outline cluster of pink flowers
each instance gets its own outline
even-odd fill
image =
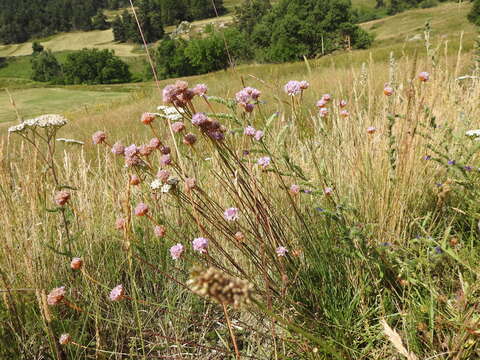
[[[56,204],[59,206],[64,206],[69,200],[71,196],[70,197],[70,193],[64,190],[60,190],[62,191],[57,192],[54,199]]]
[[[92,136],[92,140],[93,144],[97,145],[105,142],[106,140],[106,133],[102,131],[96,131]]]
[[[330,112],[328,108],[327,107],[328,103],[332,100],[332,96],[329,94],[324,94],[321,99],[317,101],[316,106],[319,110],[319,116],[322,117],[326,117],[328,116]]]
[[[267,156],[266,156],[258,159],[257,164],[263,168],[264,169],[265,169],[269,166],[271,162],[271,158]]]
[[[210,119],[205,113],[201,112],[193,115],[191,121],[194,126],[198,126],[201,130],[201,131],[207,135],[211,138],[219,141],[224,139],[226,130],[227,130],[225,126],[221,125],[217,120]]]
[[[254,106],[258,101],[259,96],[260,97],[261,93],[260,91],[252,87],[245,87],[245,88],[238,92],[237,92],[235,97],[238,104],[243,107],[246,112],[251,112],[254,110]]]
[[[125,290],[122,284],[121,284],[119,285],[118,285],[112,289],[109,295],[109,299],[112,301],[119,301],[124,299],[125,297]]]
[[[193,247],[194,251],[196,251],[200,253],[206,253],[208,247],[209,241],[208,239],[203,237],[198,237],[200,238],[195,238],[192,242]]]
[[[66,287],[62,286],[52,290],[48,295],[47,298],[47,304],[52,306],[57,305],[63,301],[65,296],[65,288]]]
[[[238,208],[232,207],[227,209],[224,212],[224,216],[225,220],[230,221],[235,221],[239,219],[239,212]]]
[[[418,76],[419,80],[423,82],[427,82],[429,80],[430,76],[430,74],[429,73],[424,71],[425,72],[420,72]]]
[[[295,96],[299,94],[300,94],[310,86],[310,84],[306,81],[305,80],[301,81],[291,80],[284,87],[284,91],[290,96]]]
[[[169,104],[182,108],[187,106],[196,95],[200,96],[204,96],[208,90],[206,84],[200,84],[196,85],[193,89],[189,89],[187,81],[178,80],[175,84],[171,84],[166,86],[163,90],[163,102]]]
[[[135,207],[134,212],[136,216],[144,216],[148,214],[149,209],[148,205],[147,205],[143,203],[140,203]]]
[[[172,259],[177,260],[179,259],[184,251],[184,247],[182,244],[178,243],[177,244],[173,246],[170,248],[170,252]]]
[[[275,251],[276,251],[277,255],[277,256],[282,257],[284,257],[288,251],[284,246],[281,246],[277,247]]]
[[[265,133],[261,130],[257,130],[252,126],[248,125],[250,126],[245,127],[244,131],[244,135],[251,137],[253,137],[255,140],[259,141],[263,138],[264,134]]]
[[[383,89],[384,95],[388,96],[392,96],[394,92],[394,90],[387,82],[384,86],[384,91]]]
[[[298,195],[300,192],[300,186],[296,184],[292,184],[290,188],[290,193],[293,195]]]

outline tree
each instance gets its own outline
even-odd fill
[[[35,55],[42,52],[44,49],[44,47],[38,42],[34,41],[32,44],[32,51],[33,51],[32,55]]]
[[[57,83],[61,82],[62,78],[62,70],[60,65],[58,61],[49,49],[41,52],[33,58],[31,62],[32,68],[32,80],[42,82],[53,82]]]
[[[471,9],[471,10],[467,16],[468,20],[472,23],[478,26],[480,26],[480,0],[475,0]]]
[[[123,42],[127,41],[126,34],[124,23],[122,19],[118,14],[113,21],[112,23],[112,27],[114,38],[114,40],[119,42]]]
[[[107,18],[104,14],[102,10],[99,9],[97,13],[93,18],[92,21],[92,25],[93,29],[98,30],[105,30],[109,28],[110,28],[110,24],[108,23]]]
[[[241,6],[235,8],[235,20],[238,28],[248,36],[252,33],[255,26],[267,12],[271,10],[272,6],[269,0],[245,0]]]

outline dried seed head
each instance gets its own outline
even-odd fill
[[[52,306],[57,305],[62,302],[65,296],[65,287],[64,286],[54,289],[48,294],[47,299],[47,303]]]
[[[229,304],[236,308],[251,302],[253,289],[251,284],[245,280],[238,279],[229,276],[217,268],[211,267],[204,271],[194,271],[188,283],[192,291],[199,295],[209,297],[221,304]]]

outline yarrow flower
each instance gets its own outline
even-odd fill
[[[227,209],[224,212],[224,216],[225,220],[230,221],[235,221],[239,219],[239,212],[238,208],[232,207]]]
[[[109,299],[112,301],[119,301],[124,299],[125,297],[125,292],[124,288],[122,284],[120,284],[118,285],[112,289],[109,295]]]
[[[262,158],[258,159],[257,164],[263,168],[264,169],[265,169],[269,166],[271,162],[271,158],[267,156],[265,157],[260,157]]]
[[[428,72],[420,72],[418,76],[419,80],[423,82],[427,82],[429,80],[429,76],[430,76]]]
[[[178,243],[177,244],[173,246],[170,248],[170,252],[172,259],[177,260],[180,258],[184,250],[184,248],[182,244]]]
[[[65,296],[65,286],[60,286],[62,287],[55,288],[48,294],[47,299],[47,304],[52,306],[57,305],[62,302]]]
[[[70,193],[64,190],[57,192],[54,199],[56,204],[59,206],[62,206],[66,204],[69,200],[71,196]]]
[[[57,129],[67,124],[67,119],[61,115],[55,114],[46,114],[35,118],[26,120],[20,124],[10,127],[8,130],[9,133],[19,133],[25,131],[29,129],[34,129],[38,127],[43,128],[50,128]]]
[[[162,180],[156,179],[151,182],[150,186],[152,190],[157,190],[161,188],[162,186],[162,182],[160,181]]]
[[[92,136],[92,140],[93,144],[97,145],[102,143],[105,142],[106,138],[106,133],[102,131],[96,131]]]
[[[74,270],[80,270],[83,265],[83,260],[81,258],[77,257],[73,258],[70,264],[71,269]]]
[[[209,241],[208,239],[203,237],[198,237],[200,238],[195,238],[192,243],[194,251],[196,251],[200,253],[206,253],[208,246]]]
[[[281,246],[280,246],[278,247],[277,247],[275,251],[276,251],[277,255],[277,256],[282,257],[284,257],[288,251],[285,247]]]
[[[136,216],[144,216],[149,212],[149,208],[146,204],[142,203],[140,203],[135,207],[134,212]]]

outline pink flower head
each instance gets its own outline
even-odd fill
[[[332,98],[332,96],[331,95],[327,93],[328,94],[324,94],[322,97],[323,100],[327,102],[330,102]]]
[[[327,195],[331,195],[333,192],[333,188],[329,187],[325,187],[324,190],[324,194]]]
[[[135,156],[138,155],[140,150],[139,149],[135,144],[132,144],[124,149],[124,152],[125,156],[130,158]]]
[[[166,166],[171,164],[172,162],[171,158],[169,154],[165,154],[167,155],[162,155],[162,158],[161,156],[160,161],[161,165]]]
[[[427,82],[428,81],[430,76],[428,72],[420,72],[419,77],[418,75],[419,80],[423,82]]]
[[[389,96],[393,95],[394,91],[394,89],[390,86],[387,84],[385,84],[384,91],[383,89],[384,95]]]
[[[61,287],[55,288],[48,294],[47,299],[47,304],[52,306],[57,305],[62,302],[65,296],[65,287],[63,286]]]
[[[372,126],[367,128],[367,133],[369,134],[373,134],[378,130],[374,127]]]
[[[71,196],[70,197],[70,193],[64,190],[60,190],[62,191],[57,192],[54,199],[55,203],[59,206],[63,206],[64,205],[68,202]]]
[[[346,100],[341,100],[339,104],[340,107],[342,108],[346,107],[348,103],[347,102]]]
[[[96,131],[92,136],[92,140],[93,144],[97,145],[103,143],[106,139],[106,133],[102,131]]]
[[[111,151],[112,151],[113,154],[118,155],[124,155],[125,151],[125,146],[120,142],[116,142],[112,147]]]
[[[329,114],[329,109],[325,107],[319,109],[319,116],[323,118],[328,116]]]
[[[269,166],[271,162],[271,158],[267,156],[266,157],[262,157],[258,159],[257,164],[263,168],[264,169],[265,169]]]
[[[167,183],[168,180],[170,176],[170,172],[168,170],[162,169],[160,170],[159,170],[156,176],[158,178],[163,182],[161,183]]]
[[[253,137],[254,135],[255,137],[255,132],[256,132],[255,128],[249,125],[250,126],[245,127],[244,131],[244,135]]]
[[[125,296],[125,292],[124,288],[122,284],[120,284],[118,285],[112,289],[109,295],[109,299],[112,301],[118,301],[123,300]]]
[[[185,126],[183,122],[174,122],[171,126],[173,132],[178,133],[184,130],[185,128]]]
[[[161,142],[160,139],[156,138],[152,138],[149,143],[149,147],[156,149],[157,149],[161,146]]]
[[[146,112],[142,114],[141,121],[143,124],[148,125],[152,123],[155,120],[156,116],[155,114]]]
[[[80,258],[76,257],[71,260],[70,266],[72,270],[80,270],[83,265],[83,260]]]
[[[209,120],[205,113],[201,112],[199,113],[197,113],[192,116],[192,120],[191,121],[193,125],[198,126],[202,126],[208,122]]]
[[[317,101],[316,105],[318,108],[322,108],[326,107],[327,103],[323,98],[321,99],[318,101]]]
[[[124,218],[118,218],[115,223],[115,228],[118,230],[123,230],[125,227],[126,223],[126,219]]]
[[[275,251],[279,257],[284,257],[288,251],[285,247],[281,246],[277,247]]]
[[[140,184],[141,180],[136,174],[132,174],[129,181],[130,185],[136,186],[136,185]]]
[[[197,140],[197,137],[192,133],[188,133],[184,136],[183,141],[183,143],[191,146],[195,144]]]
[[[290,96],[295,96],[301,93],[302,90],[300,81],[293,80],[291,81],[289,81],[284,87],[284,91]]]
[[[165,236],[166,232],[166,228],[164,226],[158,225],[154,227],[154,232],[155,236],[160,237],[158,238],[163,238]]]
[[[254,136],[255,140],[259,141],[263,138],[264,134],[265,133],[261,130],[258,130],[256,131]]]
[[[194,189],[196,186],[196,179],[194,178],[186,178],[185,181],[185,189],[186,191],[190,191]]]
[[[238,208],[232,207],[227,209],[224,212],[224,216],[225,220],[230,221],[235,221],[239,219],[239,212]]]
[[[177,90],[175,86],[170,84],[171,85],[167,85],[163,90],[163,102],[169,104],[173,102],[175,97],[175,95]]]
[[[340,116],[345,118],[348,117],[350,116],[348,115],[350,115],[348,110],[344,109],[340,111]]]
[[[142,203],[140,203],[135,207],[134,212],[136,216],[144,216],[149,212],[149,208],[146,204]]]
[[[246,103],[248,104],[245,104],[244,108],[247,113],[249,113],[253,112],[254,108],[254,104],[250,103]]]
[[[175,84],[175,86],[177,89],[177,91],[181,91],[180,92],[188,90],[188,82],[187,82],[183,80],[177,80]]]
[[[197,84],[193,89],[193,93],[196,95],[200,96],[204,96],[207,92],[208,90],[207,85],[203,84]]]
[[[139,154],[142,156],[149,156],[154,150],[154,148],[153,148],[148,145],[141,145],[139,148]]]
[[[302,91],[308,89],[310,85],[309,82],[308,82],[305,80],[301,81],[300,82],[300,88]]]
[[[184,248],[182,244],[178,243],[177,244],[173,246],[170,248],[170,252],[172,259],[177,260],[180,258],[184,250]]]
[[[72,338],[70,334],[66,333],[64,334],[62,334],[59,339],[59,344],[64,345],[65,345],[69,344],[72,340]]]
[[[165,155],[167,155],[171,153],[171,151],[170,147],[166,146],[161,146],[160,148],[160,152]]]
[[[235,96],[237,103],[242,104],[244,104],[243,105],[248,103],[250,99],[250,95],[245,91],[245,89],[240,90],[242,91],[237,92]]]
[[[207,250],[209,241],[207,238],[199,237],[200,238],[195,238],[192,243],[194,251],[196,251],[200,253],[205,253]]]
[[[261,93],[258,89],[251,87],[247,87],[243,89],[253,100],[257,100],[260,97]]]
[[[300,186],[296,184],[292,184],[290,188],[290,193],[293,195],[298,195],[300,192]]]

